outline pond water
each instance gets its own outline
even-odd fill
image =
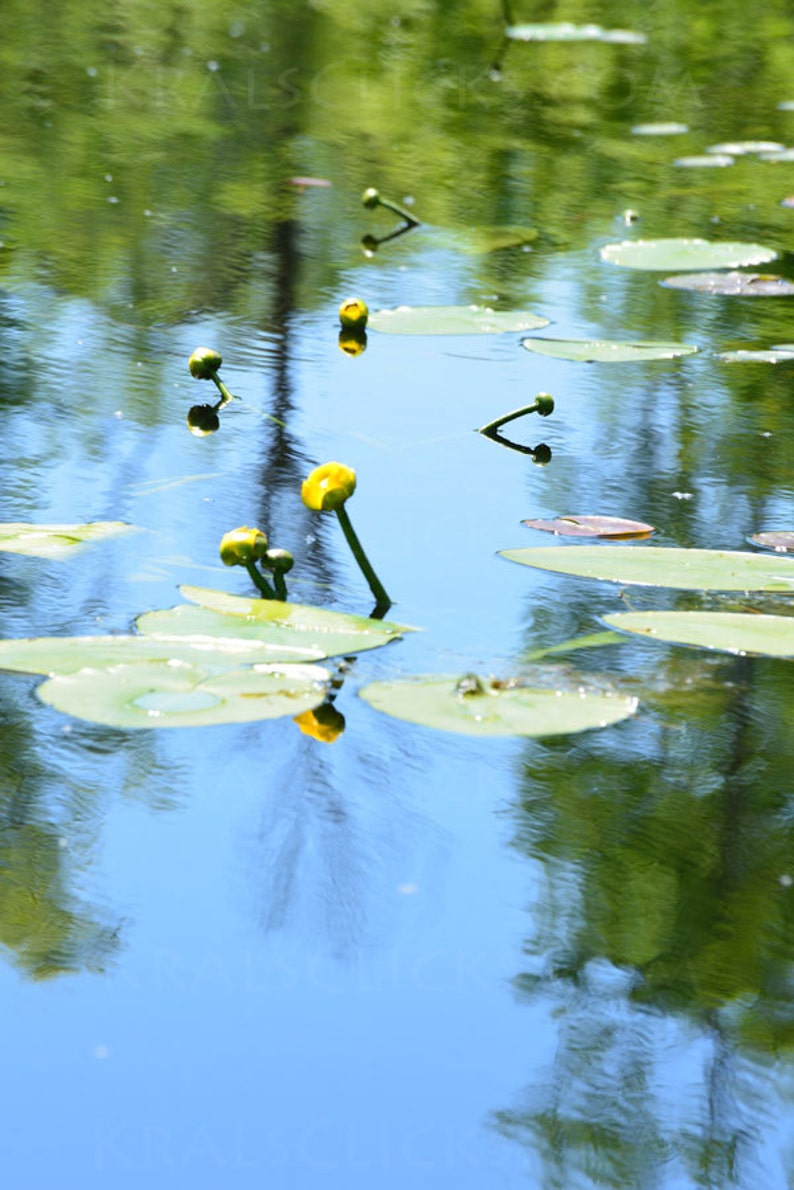
[[[791,612],[786,597],[668,592],[548,573],[507,562],[497,551],[535,545],[579,546],[522,526],[523,519],[578,514],[630,517],[655,526],[651,547],[745,550],[751,533],[794,528],[794,363],[724,363],[717,353],[792,343],[794,303],[783,297],[724,297],[661,287],[662,274],[608,264],[598,249],[623,239],[681,237],[760,243],[779,255],[756,271],[792,278],[794,163],[739,152],[723,167],[675,165],[727,142],[794,142],[794,17],[787,2],[772,0],[748,22],[746,6],[612,3],[505,6],[493,1],[348,5],[335,0],[91,5],[73,0],[42,10],[7,0],[1,41],[0,282],[3,522],[127,522],[140,532],[95,543],[64,561],[0,554],[0,633],[4,638],[128,633],[141,613],[178,604],[180,583],[254,595],[245,571],[223,567],[217,547],[227,529],[255,524],[295,556],[291,600],[366,616],[373,602],[334,517],[304,508],[300,484],[315,464],[340,459],[358,474],[350,516],[393,602],[388,619],[422,630],[352,660],[334,700],[346,728],[331,744],[301,733],[289,715],[267,722],[139,731],[101,726],[43,704],[32,676],[0,674],[0,978],[6,1079],[0,1158],[15,1186],[285,1187],[787,1187],[794,1183],[790,1113],[794,1082],[794,692],[789,661],[675,647],[635,639],[535,658],[539,651],[603,631],[602,615],[633,607]],[[370,681],[468,672],[626,693],[640,700],[636,715],[602,730],[538,738],[461,736],[381,715],[357,696]],[[338,304],[354,294],[371,308],[471,304],[532,311],[551,321],[533,337],[670,341],[699,347],[690,357],[631,363],[584,363],[526,352],[521,333],[407,336],[370,330],[364,352],[339,350]],[[234,401],[209,437],[187,432],[188,408],[212,399],[186,366],[200,344],[217,348]],[[538,42],[504,38],[505,22],[567,21],[635,32],[645,40]],[[546,465],[473,430],[548,391],[555,412],[510,422],[503,435],[524,448],[546,444]],[[400,217],[360,199],[373,186],[420,221],[399,236]]]

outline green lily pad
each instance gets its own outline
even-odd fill
[[[628,44],[641,45],[647,42],[645,35],[628,30],[618,29],[605,29],[596,24],[577,25],[570,22],[545,22],[543,23],[525,23],[508,26],[505,30],[505,36],[511,40],[552,42],[593,41],[617,44]]]
[[[794,361],[794,345],[783,345],[764,350],[760,349],[741,349],[718,353],[715,357],[722,362],[731,363],[743,362],[754,363],[764,363],[775,364]]]
[[[682,168],[722,168],[730,166],[734,164],[734,158],[726,154],[698,154],[682,156],[674,160],[673,165]]]
[[[579,537],[635,538],[649,536],[655,531],[654,526],[646,523],[609,516],[579,515],[569,515],[550,519],[528,519],[521,522],[528,527],[553,533],[557,535]]]
[[[295,715],[320,705],[325,699],[329,674],[324,668],[308,665],[257,665],[214,673],[200,665],[149,660],[99,670],[88,668],[50,678],[37,689],[39,697],[57,710],[98,724],[127,729],[200,726],[247,722]]]
[[[774,558],[749,552],[633,546],[582,546],[575,547],[535,547],[499,551],[506,559],[543,570],[580,577],[592,578],[629,585],[647,585],[673,589],[724,591],[779,591],[794,592],[794,559]]]
[[[35,524],[16,522],[0,523],[0,551],[57,560],[65,559],[87,544],[122,534],[139,531],[136,527],[122,522],[98,522],[83,524]]]
[[[223,633],[212,634],[208,632],[167,637],[124,635],[12,639],[0,640],[0,669],[49,675],[71,673],[89,667],[96,670],[141,662],[200,665],[207,670],[231,669],[243,665],[286,661],[309,662],[321,659],[326,655],[319,649],[286,647],[260,639],[225,638]]]
[[[237,639],[262,641],[286,649],[309,650],[319,658],[359,652],[375,648],[400,638],[403,633],[413,629],[393,623],[297,604],[234,596],[221,591],[191,586],[181,586],[180,593],[199,607],[182,607],[143,614],[136,622],[139,631],[147,635],[170,636],[202,636],[216,639],[226,636]]]
[[[778,252],[755,243],[709,241],[697,238],[669,238],[652,240],[633,240],[610,244],[600,248],[601,260],[626,268],[654,271],[719,269],[736,268],[740,266],[761,264],[776,259]]]
[[[751,535],[748,540],[761,548],[780,553],[794,552],[794,530],[778,530],[761,532]]]
[[[359,692],[361,698],[375,709],[399,719],[427,727],[475,736],[544,736],[571,733],[608,726],[632,715],[637,709],[637,699],[618,695],[530,687],[517,682],[503,682],[468,674],[460,678],[445,676],[427,676],[401,680],[371,683]]]
[[[794,657],[794,617],[746,613],[684,611],[651,611],[609,614],[603,617],[604,621],[615,629],[645,636],[657,641],[718,650],[738,654],[753,654],[778,657]]]
[[[688,125],[672,121],[662,122],[650,122],[634,125],[630,130],[633,135],[650,136],[664,136],[679,135],[687,133],[689,129]]]
[[[761,297],[781,297],[794,296],[794,283],[775,275],[728,271],[679,274],[667,277],[658,283],[664,287],[686,290],[720,296]]]
[[[737,156],[770,153],[776,153],[784,150],[785,146],[779,142],[767,141],[741,141],[737,142],[723,142],[706,148],[706,153],[719,155],[726,154],[733,156]]]
[[[555,339],[545,338],[524,338],[521,342],[525,349],[537,354],[580,362],[633,362],[669,359],[698,352],[697,346],[659,341],[647,341],[625,342],[601,340]]]
[[[390,310],[378,310],[370,316],[368,326],[377,331],[399,334],[448,335],[489,334],[539,329],[550,324],[548,319],[526,311],[495,311],[488,308],[473,306],[401,307]]]
[[[464,238],[455,238],[455,245],[463,251],[475,255],[482,255],[511,248],[524,247],[538,239],[538,229],[514,226],[486,226],[468,229]]]

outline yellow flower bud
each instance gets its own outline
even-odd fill
[[[342,734],[345,728],[345,718],[331,703],[327,702],[314,709],[295,716],[293,720],[303,733],[321,742],[332,743]]]
[[[362,330],[366,327],[369,313],[367,305],[363,300],[356,298],[348,298],[340,304],[339,313],[340,322],[344,328]]]
[[[248,565],[255,562],[263,557],[267,551],[268,545],[267,537],[258,529],[253,529],[243,526],[225,534],[221,541],[219,551],[222,562],[227,566],[242,565]]]
[[[354,493],[356,486],[356,474],[351,468],[336,462],[329,462],[314,469],[302,484],[301,495],[304,504],[309,508],[316,511],[325,511],[339,508]]]
[[[198,379],[212,379],[222,363],[222,356],[216,351],[206,347],[199,347],[190,356],[188,364],[191,375]]]

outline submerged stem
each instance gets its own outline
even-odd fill
[[[382,615],[391,606],[392,602],[375,572],[354,530],[348,514],[344,505],[340,505],[335,510],[344,534],[354,556],[370,587],[372,593],[376,600],[376,611],[382,608]]]

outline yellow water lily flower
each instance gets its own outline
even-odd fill
[[[221,541],[219,549],[221,559],[226,566],[253,564],[264,556],[268,548],[268,539],[262,531],[256,528],[252,529],[245,525],[225,534]]]
[[[352,469],[338,462],[329,462],[314,469],[302,484],[301,495],[304,504],[309,508],[316,511],[326,511],[340,508],[354,492],[356,487],[356,475]]]
[[[368,307],[363,300],[356,298],[347,298],[339,307],[339,316],[342,326],[349,329],[363,330],[366,326],[369,314]]]

